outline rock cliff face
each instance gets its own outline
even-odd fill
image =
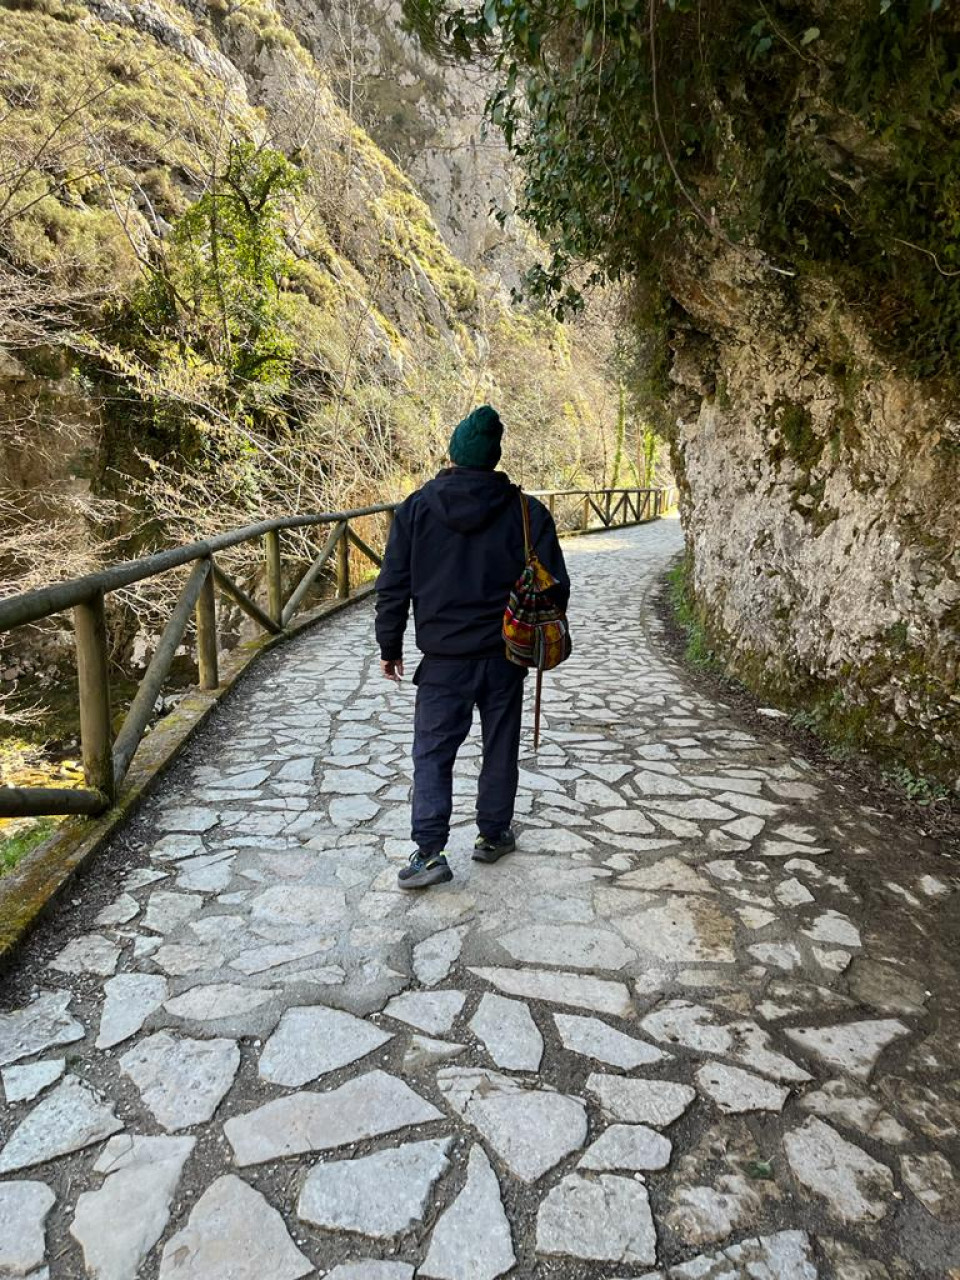
[[[493,210],[512,208],[516,167],[497,132],[484,129],[484,107],[491,83],[483,67],[439,63],[403,28],[400,2],[376,3],[371,0],[278,0],[280,8],[290,26],[329,71],[341,105],[360,121],[379,145],[408,174],[426,200],[442,234],[455,254],[463,261],[512,286],[531,259],[530,238],[514,217],[501,226]]]
[[[865,743],[955,786],[960,779],[960,417],[878,359],[852,313],[828,286],[773,286],[768,276],[746,276],[740,263],[721,257],[673,275],[670,290],[692,323],[677,333],[670,376],[676,387],[674,457],[681,488],[693,589],[705,627],[736,673],[764,693],[785,692],[789,702],[854,745]]]

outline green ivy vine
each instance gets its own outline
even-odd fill
[[[531,274],[527,288],[562,313],[580,304],[573,269],[588,263],[593,280],[660,277],[663,265],[713,241],[724,241],[782,280],[811,276],[833,280],[858,312],[883,351],[914,377],[950,377],[960,333],[960,7],[935,0],[647,0],[489,0],[472,5],[455,0],[405,0],[406,21],[437,54],[456,60],[487,59],[498,79],[487,111],[522,164],[526,179],[520,210],[553,251]]]

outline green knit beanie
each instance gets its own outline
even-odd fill
[[[503,425],[496,411],[490,405],[482,405],[474,410],[456,426],[452,434],[448,450],[451,461],[457,466],[493,470],[500,460]]]

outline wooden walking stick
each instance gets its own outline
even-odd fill
[[[535,700],[534,752],[538,751],[540,732],[541,701],[542,693],[543,669],[538,667],[537,672]]]

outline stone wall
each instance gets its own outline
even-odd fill
[[[670,290],[691,323],[675,333],[670,377],[676,388],[674,446],[696,602],[707,629],[737,675],[770,698],[782,698],[852,744],[866,743],[918,770],[960,785],[960,418],[928,390],[901,377],[875,357],[849,309],[845,311],[829,286],[779,282],[727,257],[676,272]]]

